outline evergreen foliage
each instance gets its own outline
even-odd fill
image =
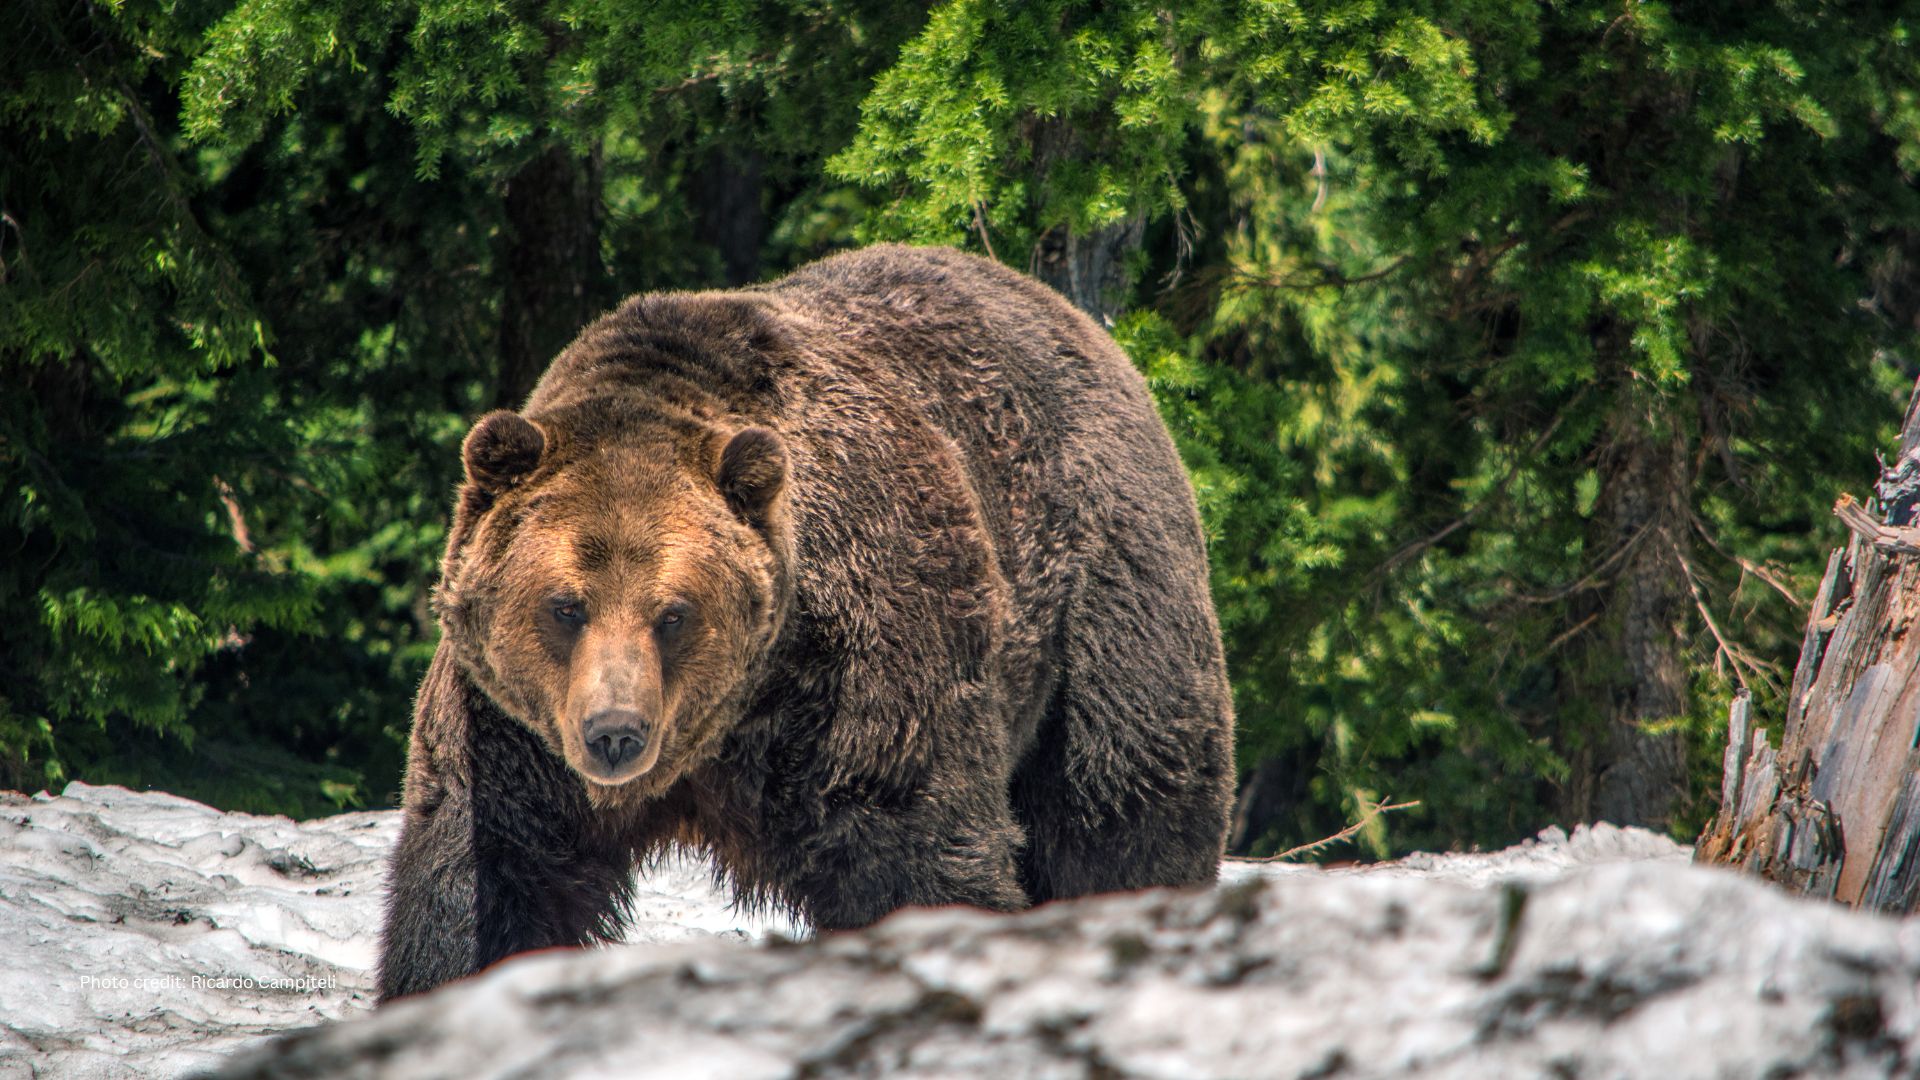
[[[0,19],[0,310],[0,782],[30,788],[71,777],[162,786],[240,808],[312,813],[394,797],[412,689],[435,642],[426,602],[465,423],[515,393],[584,316],[627,292],[764,278],[837,248],[884,237],[969,245],[1025,270],[1066,237],[1106,242],[1128,269],[1113,331],[1146,374],[1193,474],[1211,544],[1248,775],[1240,845],[1266,851],[1331,833],[1376,799],[1422,801],[1369,827],[1369,852],[1506,842],[1551,822],[1622,812],[1685,832],[1703,819],[1720,712],[1736,684],[1776,710],[1808,595],[1836,533],[1825,507],[1866,476],[1898,417],[1920,305],[1909,267],[1920,242],[1920,83],[1911,16],[1897,6],[1838,10],[1798,4],[1320,0],[1203,3],[812,0],[707,5],[605,0],[250,0],[64,5],[22,0]]]

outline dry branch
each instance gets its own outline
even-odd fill
[[[1382,800],[1366,807],[1360,818],[1336,834],[1268,856],[1257,857],[1247,856],[1226,856],[1226,861],[1254,863],[1267,863],[1283,861],[1299,856],[1316,853],[1337,843],[1345,841],[1356,835],[1385,813],[1411,808],[1420,805],[1418,800],[1399,803],[1392,803]]]

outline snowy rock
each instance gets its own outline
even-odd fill
[[[164,1073],[213,1064],[244,1039],[344,1016],[369,1000],[364,970],[373,962],[371,930],[382,858],[396,836],[396,821],[383,814],[350,814],[302,826],[285,819],[227,815],[181,798],[74,784],[61,799],[0,793],[0,1070],[31,1064],[41,1071],[85,1078]]]
[[[1403,875],[1276,875],[1196,893],[1159,892],[1063,904],[1008,918],[958,910],[904,912],[867,931],[780,949],[750,949],[718,943],[522,958],[471,981],[365,1019],[288,1036],[231,1065],[219,1077],[853,1077],[1476,1077],[1909,1076],[1920,1055],[1920,935],[1914,927],[1792,899],[1734,875],[1677,864],[1622,862],[1581,870],[1554,882],[1482,888]]]
[[[961,910],[906,911],[868,931],[786,944],[793,927],[731,911],[700,863],[673,861],[643,877],[628,946],[518,958],[432,995],[368,1013],[383,859],[397,832],[396,814],[353,814],[309,823],[220,813],[171,796],[74,785],[61,798],[0,795],[0,1075],[166,1076],[215,1067],[221,1077],[497,1077],[624,1076],[1189,1077],[1914,1075],[1920,1052],[1920,924],[1869,917],[1782,895],[1740,876],[1690,866],[1687,849],[1641,830],[1580,827],[1497,853],[1418,856],[1383,866],[1334,870],[1232,862],[1217,889],[1097,898],[1006,917]]]

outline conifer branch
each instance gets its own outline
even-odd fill
[[[1501,501],[1507,489],[1523,468],[1543,451],[1559,428],[1566,414],[1586,396],[1584,387],[1555,417],[1530,446],[1527,452],[1518,458],[1485,496],[1453,521],[1430,535],[1402,546],[1386,559],[1371,575],[1377,578],[1386,575],[1467,525],[1487,509]]]

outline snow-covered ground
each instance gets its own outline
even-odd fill
[[[345,814],[311,822],[225,813],[176,796],[73,783],[58,797],[0,792],[0,1076],[165,1077],[212,1067],[248,1040],[355,1014],[370,1007],[384,865],[400,824],[395,812]],[[705,866],[682,860],[666,864],[643,877],[635,905],[631,943],[659,943],[719,935],[745,939],[800,932],[783,918],[734,912],[711,884]]]
[[[612,956],[525,958],[457,990],[240,1061],[241,1075],[381,1075],[412,1060],[404,1075],[571,1075],[558,1052],[662,1070],[676,1046],[715,1069],[745,1053],[765,1075],[851,1075],[959,1039],[952,1052],[1006,1056],[996,1075],[1078,1074],[1118,1054],[1169,1075],[1281,1062],[1311,1050],[1357,1075],[1391,1075],[1447,1039],[1466,1040],[1449,1065],[1473,1070],[1480,1038],[1512,1064],[1549,1061],[1535,1038],[1555,1030],[1569,1061],[1598,1064],[1607,1075],[1679,1075],[1619,1070],[1616,1014],[1683,986],[1717,1024],[1768,1008],[1852,1039],[1852,1018],[1827,1019],[1834,1002],[1873,1002],[1862,1053],[1915,1040],[1910,968],[1920,974],[1920,925],[1870,919],[1783,897],[1748,881],[1686,865],[1688,849],[1643,831],[1595,826],[1486,854],[1422,855],[1384,866],[1330,871],[1287,865],[1228,863],[1215,896],[1147,896],[1052,908],[1015,919],[938,912],[892,920],[876,932],[774,955],[746,943],[804,932],[778,918],[735,913],[701,864],[676,860],[642,877],[629,944]],[[164,1077],[234,1064],[233,1052],[265,1037],[368,1011],[385,858],[399,827],[396,813],[349,814],[312,822],[224,813],[173,796],[73,783],[60,797],[0,793],[0,1076]],[[1235,971],[1232,989],[1187,1000],[1194,1023],[1224,1023],[1297,1032],[1256,1057],[1166,1015],[1123,1016],[1193,982],[1180,965]],[[731,985],[774,995],[729,1020]],[[1425,1031],[1412,1052],[1355,1041],[1374,1028],[1387,1040]],[[1081,1048],[1046,1016],[1074,1001]],[[1774,1018],[1774,1062],[1802,1041]],[[1033,962],[986,971],[977,957],[1002,952]],[[1863,1062],[1847,1042],[1807,1061]],[[905,972],[905,1013],[880,1001]],[[1034,1004],[1045,1017],[993,1026]],[[1705,929],[1725,925],[1727,937],[1706,953]],[[1511,881],[1537,896],[1529,907],[1521,893],[1486,888]],[[838,1027],[873,1031],[842,1048]],[[1171,982],[1133,983],[1162,966]],[[1701,1044],[1702,1062],[1734,1044]],[[614,1023],[594,1017],[624,999]],[[907,1056],[879,1057],[888,1038]]]

